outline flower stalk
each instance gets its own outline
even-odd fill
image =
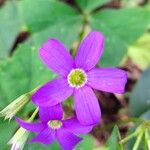
[[[75,56],[77,50],[81,42],[85,37],[91,30],[90,26],[89,25],[89,18],[90,14],[86,13],[83,12],[83,24],[81,30],[80,35],[78,39],[78,42],[77,40],[74,46],[73,44],[72,56]]]

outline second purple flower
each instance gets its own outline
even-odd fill
[[[79,123],[76,117],[71,118],[69,119],[63,120],[63,110],[60,104],[47,108],[44,108],[40,107],[39,110],[39,114],[40,122],[32,123],[26,122],[18,118],[16,120],[20,126],[24,128],[29,131],[39,133],[31,140],[31,144],[33,142],[38,142],[44,144],[51,144],[56,140],[57,140],[63,150],[72,150],[82,139],[79,135],[88,133],[89,132],[92,130],[93,126],[84,126]]]

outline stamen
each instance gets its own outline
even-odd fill
[[[62,126],[62,122],[58,120],[52,120],[48,122],[48,126],[53,129],[58,129]]]
[[[75,69],[71,70],[67,77],[68,82],[71,87],[75,87],[78,88],[82,87],[86,84],[87,80],[87,76],[84,70],[77,68],[79,69]]]

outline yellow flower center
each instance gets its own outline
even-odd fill
[[[85,70],[79,69],[74,69],[72,70],[71,70],[67,77],[68,82],[71,87],[74,87],[79,88],[83,86],[84,86],[87,81],[87,76],[85,72],[83,71]]]
[[[48,126],[53,129],[58,129],[62,126],[62,122],[58,120],[52,120],[48,122]]]

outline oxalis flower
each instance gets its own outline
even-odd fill
[[[16,120],[20,126],[24,128],[29,131],[38,133],[38,135],[34,137],[31,141],[31,143],[34,142],[39,142],[43,144],[50,144],[55,140],[57,140],[61,147],[65,150],[72,150],[75,146],[78,143],[83,139],[76,135],[83,134],[85,134],[92,130],[93,125],[88,126],[84,126],[80,124],[76,117],[70,119],[62,120],[63,112],[62,108],[60,104],[47,108],[45,107],[41,107],[40,106],[39,111],[40,122],[36,123],[32,123],[26,122],[18,118]]]
[[[127,81],[127,75],[125,71],[115,68],[94,68],[102,54],[104,45],[104,38],[101,32],[94,31],[89,33],[87,37],[83,40],[80,46],[74,59],[71,56],[67,50],[62,43],[55,39],[50,39],[45,43],[43,45],[40,49],[39,53],[40,57],[45,64],[52,70],[59,75],[59,77],[47,83],[38,90],[32,97],[33,101],[36,105],[46,107],[55,105],[65,100],[72,95],[74,96],[74,106],[78,120],[83,124],[87,125],[92,124],[99,123],[101,114],[99,104],[95,95],[92,89],[95,89],[108,92],[115,93],[123,93],[125,85]]]

